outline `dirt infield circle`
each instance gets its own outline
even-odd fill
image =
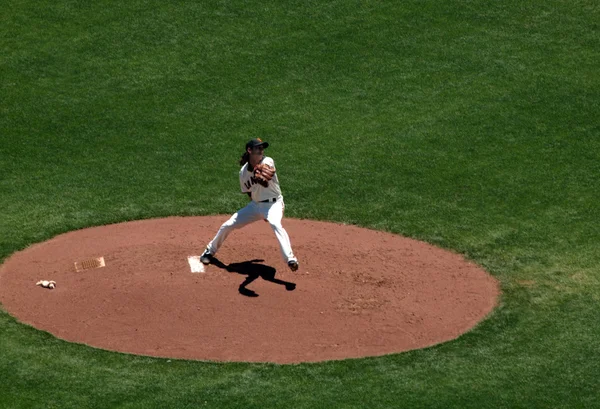
[[[290,272],[280,255],[277,241],[268,223],[258,222],[232,233],[217,256],[218,260],[199,273],[192,273],[187,257],[198,255],[228,216],[176,217],[129,222],[69,232],[14,254],[0,268],[0,302],[5,310],[21,321],[66,340],[104,349],[151,356],[202,360],[293,363],[376,356],[420,348],[454,339],[481,321],[496,305],[500,290],[497,281],[479,267],[456,254],[424,243],[395,235],[347,225],[285,218],[284,222],[300,264],[299,272]],[[102,257],[106,266],[76,271],[74,263]],[[52,290],[35,285],[40,280],[55,280],[58,286]]]

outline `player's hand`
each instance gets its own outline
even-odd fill
[[[275,168],[272,167],[266,164],[258,164],[254,169],[254,175],[260,184],[264,186],[268,186],[268,182],[272,179],[275,173]]]

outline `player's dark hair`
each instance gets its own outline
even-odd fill
[[[242,156],[240,160],[240,166],[242,166],[246,164],[249,160],[249,154],[246,150]]]

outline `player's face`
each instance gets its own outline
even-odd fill
[[[258,147],[250,148],[248,150],[250,154],[252,163],[257,163],[261,161],[259,160],[262,160],[264,153],[264,149],[263,145]]]

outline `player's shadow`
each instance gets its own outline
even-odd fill
[[[257,259],[237,263],[233,263],[226,265],[215,257],[213,257],[211,264],[230,272],[248,276],[247,277],[238,288],[240,294],[250,297],[258,297],[258,294],[252,290],[247,288],[247,286],[258,278],[262,278],[263,280],[284,286],[287,291],[292,291],[296,289],[296,284],[291,282],[286,281],[275,278],[276,269],[268,265],[260,264],[265,260]]]

